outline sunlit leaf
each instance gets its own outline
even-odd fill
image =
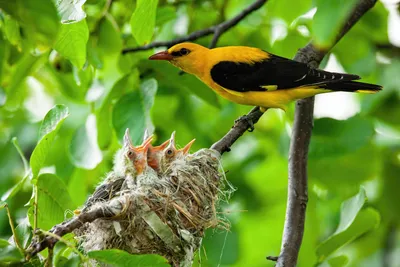
[[[357,3],[357,0],[317,0],[316,3],[317,11],[314,17],[313,30],[313,34],[314,40],[316,45],[322,48],[329,48],[334,42],[336,37],[339,33],[350,13],[354,8]]]
[[[136,8],[132,15],[130,23],[131,25],[132,34],[135,38],[138,43],[141,44],[148,42],[151,38],[153,34],[155,23],[156,10],[157,6],[158,0],[138,0]]]
[[[85,20],[79,21],[81,22],[70,24],[65,24],[61,25],[54,48],[56,50],[62,55],[69,60],[77,67],[81,69],[86,61],[86,49],[87,43],[89,36],[89,32],[88,27]]]
[[[56,105],[47,113],[41,125],[39,133],[39,140],[37,145],[32,153],[30,160],[30,164],[32,169],[33,177],[37,176],[46,159],[50,147],[57,133],[63,122],[69,114],[68,108],[63,105]]]
[[[89,115],[85,124],[78,128],[74,134],[69,148],[69,152],[71,156],[73,162],[75,166],[86,169],[92,169],[96,167],[100,163],[102,159],[102,154],[97,144],[97,137],[96,118],[93,114]]]
[[[39,176],[37,181],[38,193],[37,199],[38,199],[37,207],[38,215],[38,227],[42,229],[49,230],[53,226],[58,223],[62,222],[65,218],[65,213],[67,210],[71,210],[75,208],[72,200],[64,183],[60,178],[53,174],[46,173]]]
[[[54,1],[57,8],[58,14],[60,15],[62,24],[63,23],[71,23],[78,22],[84,19],[86,16],[85,12],[82,9],[83,4],[87,1],[85,0],[52,0]]]
[[[98,260],[104,263],[111,264],[116,267],[129,267],[133,266],[150,267],[164,267],[171,266],[167,263],[166,259],[158,255],[133,255],[121,250],[111,249],[112,250],[92,251],[87,254],[90,258]]]

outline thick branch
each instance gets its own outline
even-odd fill
[[[308,151],[313,125],[314,96],[313,98],[304,99],[297,101],[292,135],[289,156],[288,196],[285,222],[280,255],[276,266],[281,267],[291,267],[296,265],[304,231],[306,207],[308,199],[307,186],[307,169]],[[310,43],[307,46],[299,50],[294,59],[297,61],[309,64],[312,67],[316,68],[328,51],[323,51],[319,50]],[[367,11],[373,7],[377,0],[360,0],[342,30],[337,37],[336,42],[338,42],[350,29]]]
[[[215,47],[221,35],[231,28],[233,27],[246,17],[248,15],[262,7],[268,0],[256,0],[256,1],[243,10],[236,16],[231,19],[205,29],[199,30],[192,33],[188,35],[184,36],[168,41],[164,41],[154,42],[147,45],[142,46],[133,48],[127,48],[122,51],[123,54],[131,52],[142,51],[151,49],[159,47],[170,47],[174,45],[182,42],[193,41],[205,36],[209,35],[214,34],[213,38],[211,42],[210,47],[211,48]]]

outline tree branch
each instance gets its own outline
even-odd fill
[[[97,219],[102,218],[110,218],[116,215],[111,209],[109,209],[102,207],[98,207],[90,211],[82,213],[68,221],[59,224],[54,226],[50,231],[54,236],[49,236],[51,235],[44,236],[42,240],[32,240],[31,244],[27,250],[27,256],[26,256],[28,260],[33,257],[38,253],[47,248],[53,248],[55,244],[59,241],[55,236],[62,237],[64,235],[73,231],[88,222],[92,222]]]
[[[276,266],[281,267],[291,267],[296,265],[304,231],[306,208],[308,199],[307,184],[307,170],[308,150],[312,132],[313,124],[314,96],[307,99],[303,99],[296,102],[296,109],[289,154],[288,198],[283,236],[282,241],[281,252]],[[377,0],[360,0],[341,31],[338,35],[335,44],[339,41],[366,12],[374,6]],[[294,59],[294,60],[308,64],[312,67],[316,68],[328,51],[324,51],[318,50],[311,42],[307,46],[299,50]]]
[[[122,51],[123,54],[134,52],[147,50],[159,47],[170,47],[174,45],[182,42],[193,41],[205,36],[209,35],[214,34],[214,35],[209,47],[214,48],[219,40],[220,36],[228,30],[236,25],[248,15],[262,7],[268,0],[256,0],[256,1],[243,10],[236,16],[231,19],[205,29],[199,30],[192,33],[188,35],[184,36],[168,41],[164,41],[154,42],[147,45],[131,48],[127,48]]]

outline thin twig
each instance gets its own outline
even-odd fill
[[[6,210],[9,221],[10,227],[13,234],[13,238],[16,246],[23,254],[24,250],[23,247],[21,245],[18,240],[16,232],[16,229],[12,219],[11,213],[9,209],[8,204],[4,204],[4,207]]]
[[[278,267],[294,267],[297,262],[298,255],[302,241],[304,230],[306,211],[306,207],[308,199],[307,186],[307,170],[308,150],[312,132],[313,124],[314,97],[297,101],[289,154],[288,196],[286,214],[281,248],[281,252],[276,265]],[[299,50],[294,59],[294,60],[308,64],[315,69],[329,50],[324,51],[318,50],[311,42],[307,46]],[[360,0],[351,14],[348,20],[337,37],[336,42],[338,42],[350,29],[367,11],[373,7],[377,0]]]
[[[147,50],[159,47],[170,47],[174,45],[182,42],[193,41],[205,36],[209,35],[214,34],[214,36],[209,47],[211,48],[215,47],[221,35],[231,28],[233,27],[246,17],[248,15],[262,7],[268,0],[256,0],[256,1],[243,10],[236,16],[231,19],[216,25],[212,26],[208,28],[196,31],[188,35],[184,36],[168,41],[160,41],[151,43],[147,45],[131,48],[127,48],[122,51],[123,54],[127,53]]]

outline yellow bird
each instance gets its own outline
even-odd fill
[[[263,112],[268,108],[279,108],[285,110],[287,104],[295,100],[310,97],[317,94],[337,91],[371,93],[375,93],[383,88],[378,85],[353,81],[361,78],[357,75],[330,72],[311,68],[306,64],[298,62],[278,56],[272,54],[257,48],[241,46],[232,46],[210,49],[194,43],[180,43],[165,51],[157,53],[149,57],[150,60],[166,60],[175,66],[186,72],[196,76],[219,95],[231,101],[245,105],[260,106]]]

